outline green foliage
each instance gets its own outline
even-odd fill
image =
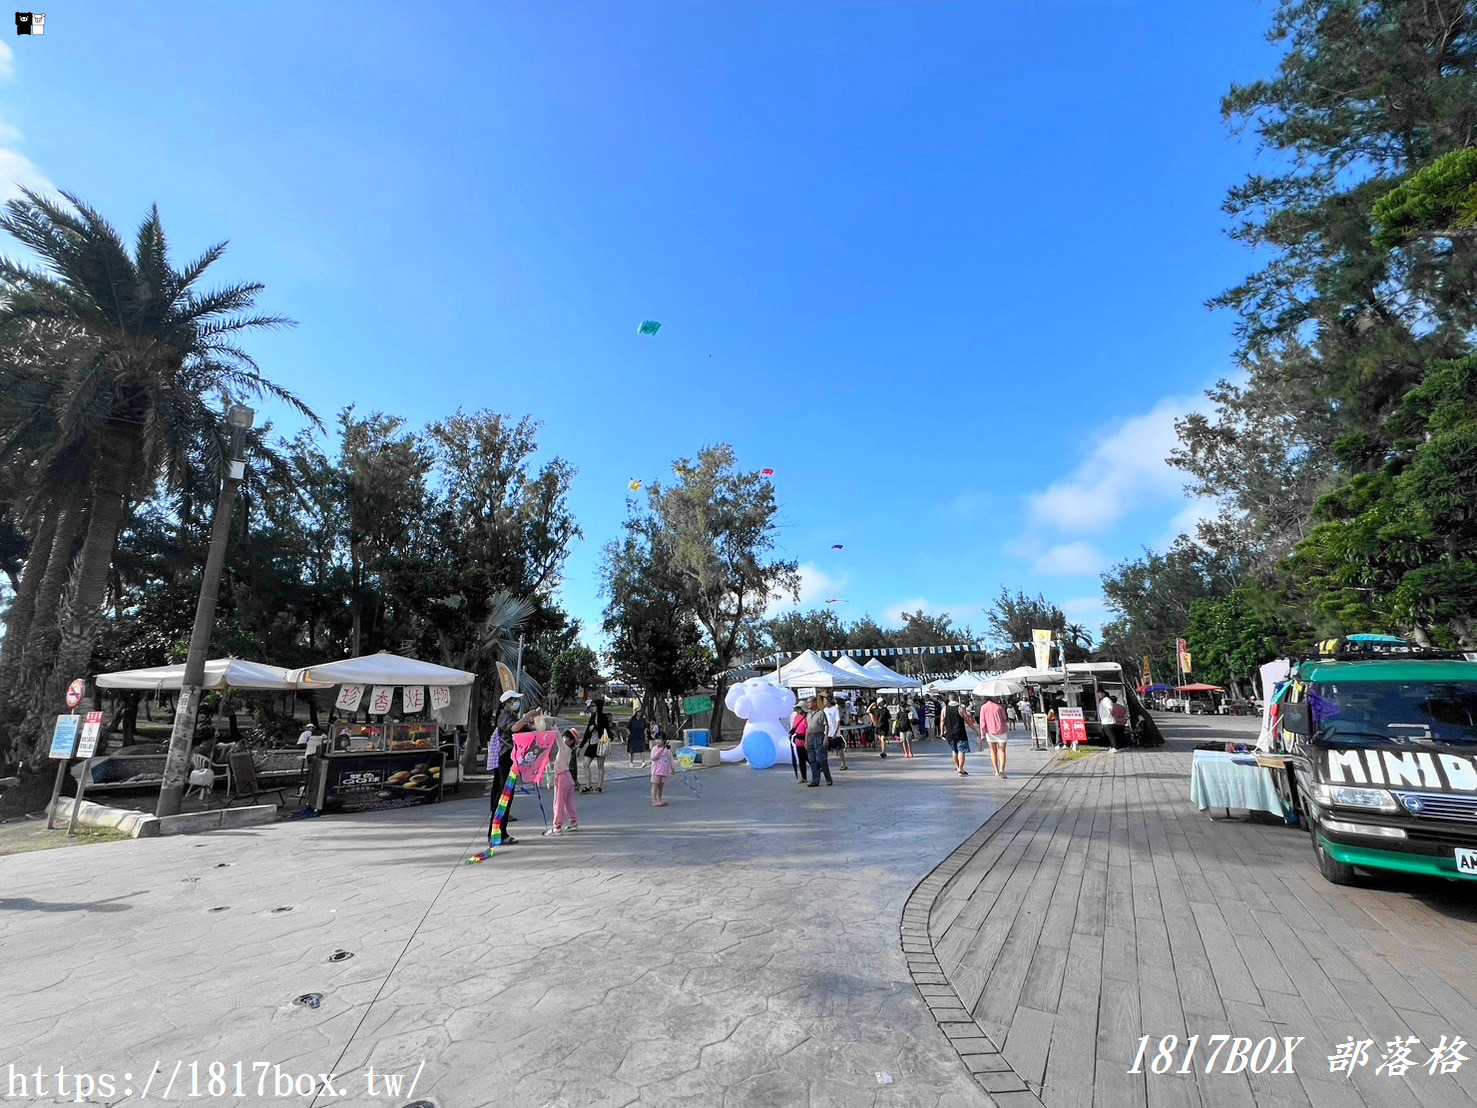
[[[1451,236],[1455,232],[1477,230],[1477,146],[1449,152],[1413,174],[1374,204],[1375,245],[1383,249],[1393,249],[1414,236]]]
[[[594,689],[605,681],[600,674],[598,660],[593,650],[583,646],[575,646],[562,653],[554,660],[550,679],[552,692],[557,705],[574,696],[579,689]]]
[[[1407,396],[1390,425],[1399,449],[1381,471],[1355,476],[1342,488],[1320,500],[1317,509],[1321,521],[1288,562],[1294,580],[1326,620],[1323,630],[1344,632],[1401,629],[1431,642],[1454,641],[1465,647],[1477,646],[1472,620],[1477,610],[1477,504],[1471,491],[1477,487],[1477,354],[1462,359],[1434,363],[1424,383]]]
[[[766,621],[767,651],[795,654],[807,649],[826,650],[848,647],[848,631],[833,609],[825,608],[802,612],[797,610],[781,614]],[[871,646],[877,645],[882,641],[880,637],[862,645]]]
[[[1233,680],[1249,681],[1263,663],[1275,657],[1306,648],[1309,639],[1300,627],[1288,625],[1283,618],[1287,609],[1283,598],[1254,584],[1245,584],[1221,598],[1199,598],[1191,602],[1186,638],[1193,660],[1195,679],[1228,686]]]

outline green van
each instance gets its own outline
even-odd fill
[[[1288,770],[1282,785],[1306,821],[1321,874],[1335,884],[1351,884],[1357,868],[1390,870],[1454,879],[1477,879],[1477,663],[1455,655],[1426,651],[1397,639],[1360,635],[1362,641],[1336,640],[1318,657],[1294,665],[1273,726],[1274,746]]]

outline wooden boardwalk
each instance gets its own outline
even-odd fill
[[[1442,1036],[1477,1040],[1477,886],[1384,877],[1359,888],[1337,888],[1319,876],[1306,832],[1262,817],[1211,820],[1189,801],[1190,752],[1195,743],[1218,737],[1214,720],[1170,724],[1169,746],[1063,764],[1035,778],[917,889],[904,916],[903,939],[921,991],[980,1083],[998,1103],[1073,1108],[1132,1106],[1467,1106],[1477,1103],[1477,1045],[1464,1050],[1473,1060],[1447,1075],[1424,1068]],[[1304,1037],[1293,1056],[1293,1074],[1227,1072],[1224,1051],[1213,1074],[1202,1072],[1213,1035],[1278,1040],[1276,1068],[1281,1068],[1284,1037]],[[1330,1072],[1329,1056],[1349,1037],[1372,1040],[1367,1064],[1347,1076]],[[1152,1037],[1141,1068],[1147,1072],[1164,1035],[1178,1036],[1170,1073],[1130,1073],[1142,1034]],[[1391,1039],[1414,1036],[1413,1068],[1399,1076],[1377,1071]],[[1195,1057],[1185,1066],[1186,1039],[1201,1036]]]

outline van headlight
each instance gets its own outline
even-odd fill
[[[1310,791],[1316,803],[1324,807],[1336,806],[1368,809],[1395,813],[1399,809],[1394,799],[1387,790],[1338,785],[1334,786],[1320,783],[1312,784]]]

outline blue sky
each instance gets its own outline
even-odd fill
[[[838,596],[843,619],[923,607],[975,625],[999,587],[1045,593],[1095,630],[1102,617],[1098,573],[1146,545],[1161,547],[1198,512],[1162,459],[1173,442],[1172,421],[1232,368],[1232,319],[1202,303],[1249,271],[1255,259],[1224,236],[1224,191],[1257,164],[1252,138],[1230,135],[1218,112],[1228,85],[1272,72],[1268,3],[538,3],[510,4],[73,4],[47,13],[45,36],[0,44],[0,190],[18,181],[77,192],[128,232],[157,201],[179,261],[229,237],[220,277],[265,282],[264,306],[300,321],[296,329],[251,340],[263,368],[328,418],[348,402],[426,423],[462,405],[541,419],[541,446],[579,468],[571,500],[586,537],[570,556],[562,603],[589,625],[599,625],[599,549],[619,531],[628,479],[667,476],[671,460],[728,440],[747,467],[776,469],[782,555],[802,563],[805,607]],[[656,338],[636,335],[643,318],[663,322]]]

